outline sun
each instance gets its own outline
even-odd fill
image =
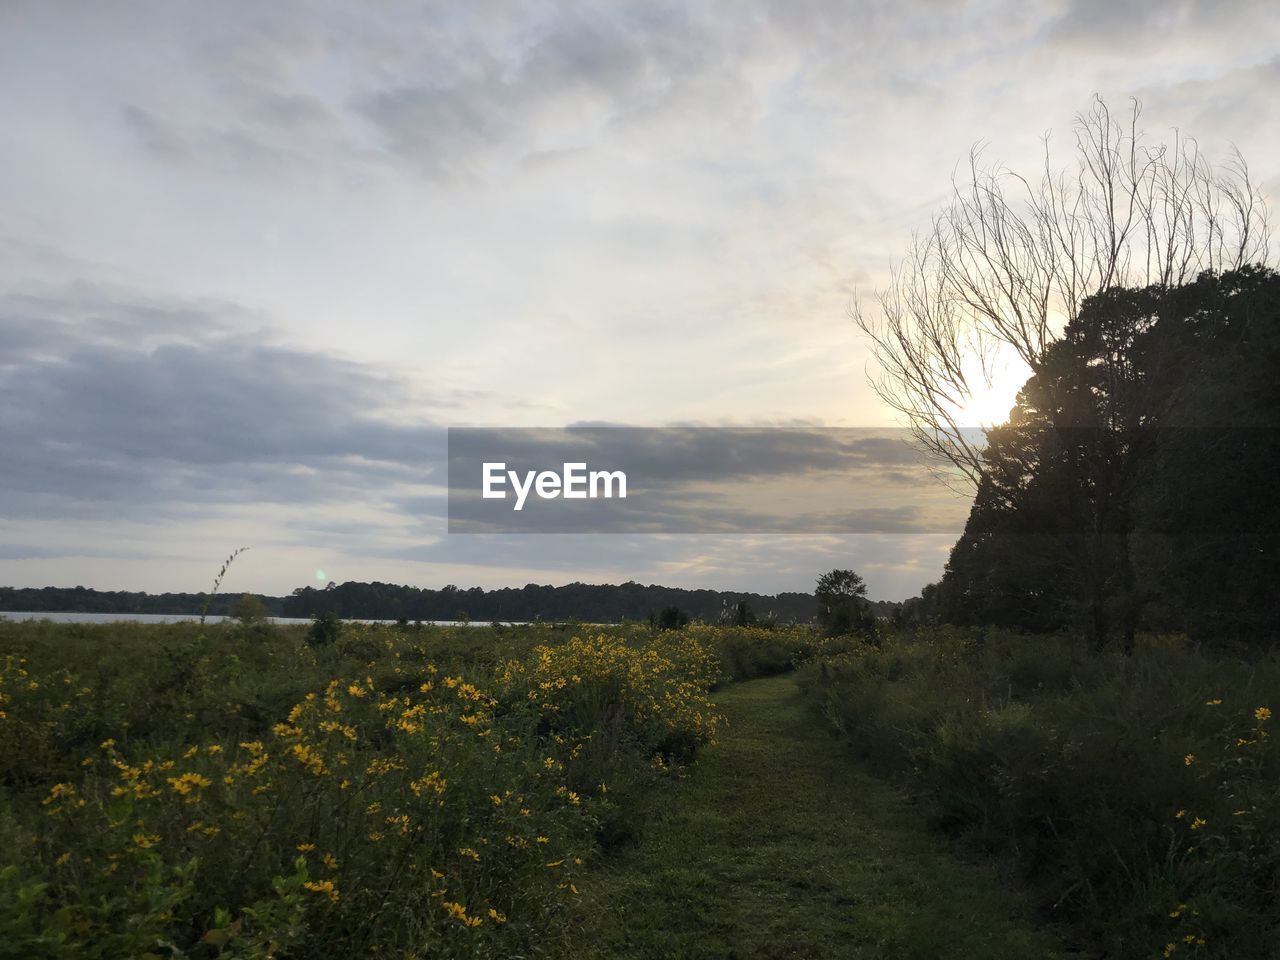
[[[972,370],[966,369],[966,377],[971,388],[970,394],[954,407],[956,425],[963,427],[989,427],[1005,423],[1016,402],[1017,395],[1030,373],[1023,362],[1004,361],[999,363],[989,363],[985,374],[980,364],[974,361]]]

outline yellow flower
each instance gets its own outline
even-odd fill
[[[452,918],[458,921],[468,928],[474,928],[478,926],[483,922],[481,918],[468,916],[464,906],[455,902],[443,902],[442,906],[449,914]]]
[[[1205,702],[1205,705],[1214,706],[1219,705],[1223,702],[1221,698],[1215,698]]]
[[[142,849],[147,849],[159,843],[161,839],[158,835],[146,835],[138,833],[132,836],[133,841],[136,846]]]
[[[297,845],[296,849],[301,852],[305,853],[314,851],[317,846],[313,843],[302,843]]]
[[[1259,706],[1254,713],[1255,719],[1260,722],[1270,719],[1271,713],[1270,709],[1264,706]]]
[[[506,922],[506,916],[491,906],[488,911],[489,916],[495,921],[495,923],[501,924]]]
[[[168,778],[167,781],[176,792],[184,796],[189,795],[194,787],[200,789],[210,786],[212,781],[202,775],[188,772],[176,778]]]
[[[1194,754],[1188,753],[1184,758],[1184,765],[1189,766],[1193,764],[1195,760]]]
[[[1197,817],[1192,822],[1190,829],[1195,830],[1199,829],[1207,825],[1207,821],[1201,818]]]
[[[70,783],[56,783],[51,787],[49,795],[42,802],[45,806],[57,800],[72,798],[76,793],[76,788]]]
[[[304,888],[312,892],[323,893],[328,896],[331,902],[336,902],[339,898],[339,893],[336,887],[332,881],[327,879],[319,881],[308,881],[303,884]]]

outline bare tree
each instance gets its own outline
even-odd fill
[[[1055,169],[1046,135],[1043,170],[1030,179],[999,165],[984,165],[980,146],[970,153],[965,177],[953,177],[953,198],[920,235],[877,298],[879,311],[869,312],[855,302],[853,319],[871,339],[880,373],[872,382],[881,399],[903,416],[917,444],[943,464],[952,464],[974,485],[984,474],[980,440],[960,422],[965,401],[992,385],[993,362],[1000,357],[1015,358],[1035,373],[1047,349],[1088,296],[1116,286],[1180,285],[1206,270],[1225,271],[1269,258],[1267,209],[1238,150],[1224,164],[1214,165],[1202,156],[1195,141],[1175,134],[1171,143],[1148,144],[1138,126],[1142,106],[1134,99],[1127,123],[1116,122],[1102,98],[1096,96],[1090,109],[1075,118],[1075,168]]]

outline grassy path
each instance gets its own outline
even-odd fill
[[[858,771],[807,713],[792,675],[737,684],[718,692],[716,699],[732,724],[719,743],[703,753],[684,782],[662,790],[652,800],[637,843],[617,851],[584,891],[583,934],[574,953],[582,957],[675,959],[844,958],[1007,960],[1060,957],[1052,939],[1027,921],[1023,905],[982,870],[956,861],[890,787]]]

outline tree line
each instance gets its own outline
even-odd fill
[[[523,587],[488,590],[447,585],[439,589],[375,582],[349,582],[320,588],[302,587],[285,596],[262,596],[267,615],[306,618],[328,613],[345,619],[517,621],[566,620],[593,622],[643,621],[671,607],[692,619],[708,622],[749,618],[753,621],[810,622],[818,615],[818,602],[813,593],[790,592],[768,595],[746,592],[694,590],[629,582],[615,585],[574,583],[560,586],[528,584]],[[239,594],[160,593],[101,591],[79,586],[31,588],[0,587],[0,611],[67,612],[190,615],[199,614],[207,601],[209,615],[234,615]],[[892,616],[898,604],[878,600],[869,606],[873,615]]]

